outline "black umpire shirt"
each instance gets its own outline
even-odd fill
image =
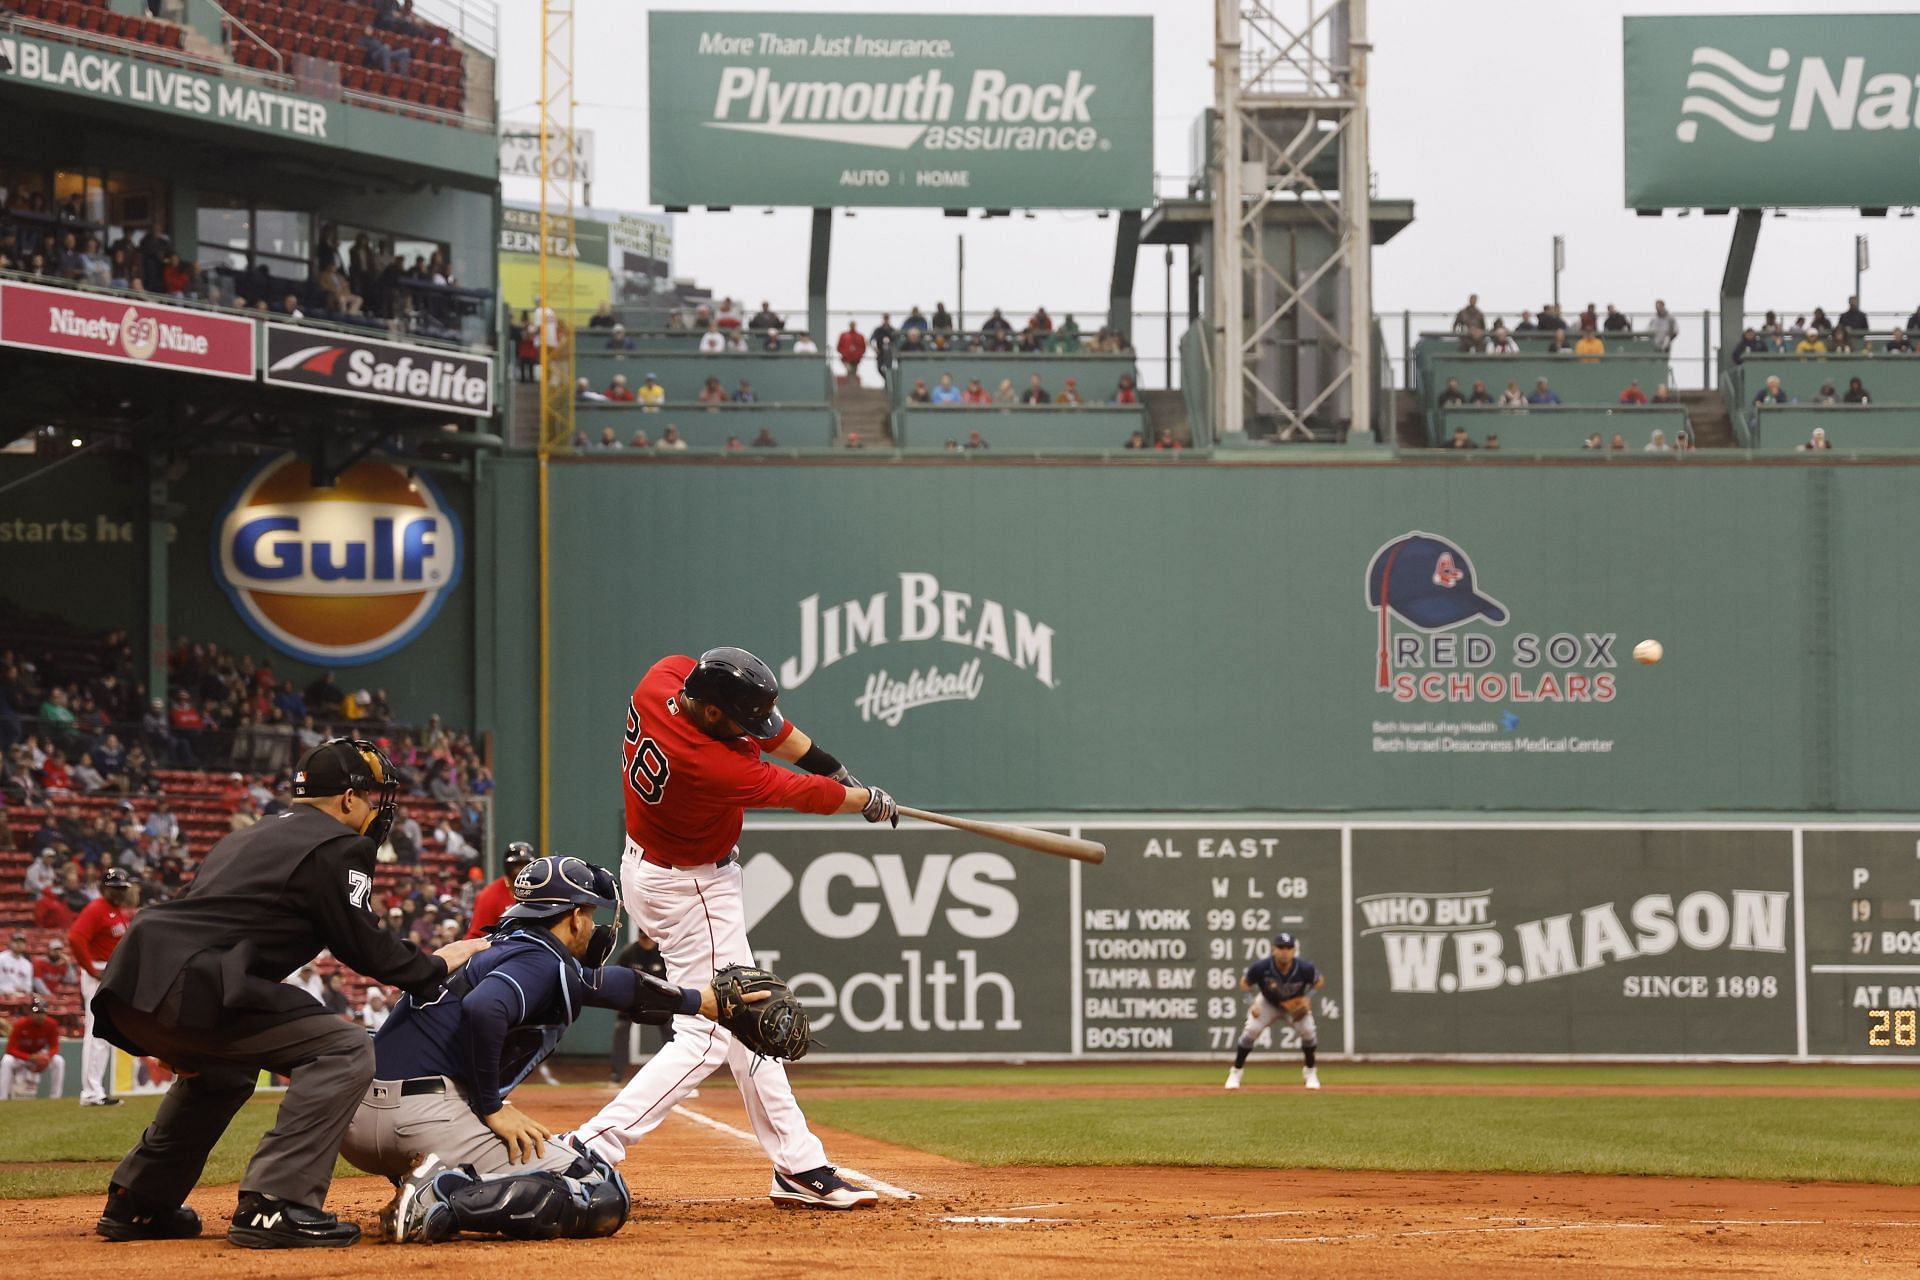
[[[93,1006],[99,1035],[133,1053],[143,1052],[112,1024],[110,996],[176,1027],[209,1028],[239,1024],[257,1028],[325,1012],[309,994],[280,981],[324,949],[363,975],[427,998],[446,980],[446,963],[377,928],[368,906],[376,854],[372,843],[327,813],[303,804],[220,839],[182,897],[140,911],[108,964]]]

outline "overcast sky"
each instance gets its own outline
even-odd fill
[[[1474,290],[1490,314],[1535,306],[1550,294],[1551,237],[1568,237],[1563,303],[1597,302],[1643,312],[1657,295],[1683,314],[1714,306],[1732,226],[1731,218],[1639,219],[1623,208],[1621,17],[1630,13],[1773,13],[1913,11],[1920,6],[1857,0],[1690,0],[1675,6],[1617,0],[1372,1],[1372,162],[1380,195],[1413,200],[1415,223],[1375,256],[1375,307],[1451,312]],[[1872,263],[1863,291],[1868,310],[1908,310],[1920,303],[1920,218],[1871,220],[1837,210],[1766,220],[1759,246],[1750,301],[1787,310],[1842,306],[1852,281],[1853,236],[1870,234]],[[1037,218],[966,222],[968,307],[1102,311],[1112,259],[1112,225],[1087,214],[1040,213]],[[578,125],[597,133],[596,207],[647,209],[646,10],[638,0],[576,0]],[[864,211],[836,223],[830,305],[866,311],[953,298],[957,222],[929,211]],[[809,237],[805,210],[679,216],[675,270],[721,293],[792,309],[804,304]],[[1155,20],[1155,169],[1170,177],[1188,172],[1190,125],[1211,100],[1211,0],[1029,0],[1021,13],[1149,13]],[[538,0],[502,0],[501,103],[508,120],[533,120],[538,89]],[[809,12],[972,12],[964,5],[757,0],[741,8]],[[1135,305],[1158,310],[1165,287],[1156,252],[1140,265]],[[511,184],[508,196],[533,197],[532,184]]]

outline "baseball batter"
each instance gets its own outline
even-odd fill
[[[1228,1090],[1240,1088],[1244,1066],[1261,1032],[1286,1015],[1300,1040],[1304,1061],[1304,1087],[1312,1091],[1321,1088],[1315,1068],[1317,1035],[1311,1008],[1311,992],[1324,986],[1324,979],[1310,961],[1298,955],[1298,942],[1291,933],[1281,932],[1272,938],[1270,955],[1250,965],[1240,983],[1242,990],[1255,993],[1238,1042],[1234,1065],[1224,1086]]]
[[[641,931],[659,943],[671,984],[700,987],[722,966],[751,963],[737,846],[747,808],[782,808],[819,814],[859,813],[869,821],[898,823],[897,807],[887,792],[862,785],[776,709],[779,688],[767,664],[742,649],[722,647],[692,657],[664,657],[638,682],[627,708],[624,744],[626,837],[622,868],[622,897]],[[683,1015],[674,1022],[676,1034],[575,1137],[613,1164],[723,1062],[729,1063],[753,1129],[774,1167],[769,1196],[780,1207],[847,1209],[874,1206],[876,1193],[840,1179],[806,1122],[780,1062],[753,1058],[726,1029],[710,1022]],[[800,767],[799,774],[765,762],[763,753]]]

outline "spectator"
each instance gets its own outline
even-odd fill
[[[1819,332],[1823,337],[1830,335],[1833,328],[1833,323],[1826,315],[1822,308],[1816,306],[1809,328],[1813,331]]]
[[[1133,431],[1123,447],[1129,450],[1143,450],[1148,447],[1142,431]]]
[[[877,372],[885,379],[893,363],[894,348],[898,339],[898,331],[891,325],[889,313],[883,313],[879,324],[870,333],[868,343],[873,352]]]
[[[96,769],[91,752],[82,752],[78,763],[71,772],[72,784],[84,793],[90,794],[106,789],[107,779]],[[1858,386],[1859,380],[1855,378],[1854,383]]]
[[[321,1000],[329,1012],[352,1019],[353,1013],[350,1001],[344,989],[343,975],[337,971],[325,978]]]
[[[1568,342],[1565,328],[1556,328],[1547,349],[1550,354],[1561,354],[1574,350]]]
[[[1838,398],[1834,382],[1830,380],[1823,382],[1815,398],[1814,403],[1824,406],[1831,406],[1838,403]]]
[[[1595,304],[1590,302],[1579,318],[1579,329],[1583,335],[1595,334],[1598,330],[1599,318]]]
[[[979,378],[975,377],[970,380],[962,395],[963,404],[971,406],[992,404],[992,397]]]
[[[635,431],[628,443],[628,449],[648,449],[652,447],[652,442],[646,431],[644,429]]]
[[[1519,346],[1503,326],[1497,326],[1489,337],[1485,349],[1488,354],[1503,355],[1519,354]]]
[[[750,444],[753,448],[769,448],[778,447],[778,443],[772,434],[769,427],[763,426]]]
[[[1453,429],[1452,435],[1445,447],[1455,450],[1467,450],[1479,448],[1477,444],[1470,436],[1465,427],[1456,425]]]
[[[628,386],[625,374],[615,374],[605,394],[605,398],[611,402],[619,402],[630,403],[635,401],[635,392]]]
[[[845,436],[844,447],[850,450],[860,450],[866,447],[865,443],[858,431],[848,431]]]
[[[367,988],[365,1001],[358,1015],[358,1020],[372,1033],[377,1033],[386,1022],[391,1013],[384,989],[378,985]]]
[[[1582,449],[1588,451],[1604,451],[1604,446],[1601,434],[1593,431],[1583,442]]]
[[[1045,405],[1052,403],[1052,398],[1049,392],[1044,388],[1040,375],[1034,374],[1030,376],[1029,384],[1021,396],[1021,403],[1028,405]],[[1044,316],[1044,309],[1039,314]]]
[[[52,995],[71,989],[77,989],[79,982],[79,971],[69,955],[64,936],[56,936],[47,941],[45,958],[34,962],[36,982]],[[71,914],[69,910],[68,925],[60,927],[62,935],[71,923]]]
[[[171,811],[169,801],[163,797],[158,802],[144,825],[144,833],[151,839],[157,839],[169,844],[179,840],[180,830],[177,819]]]
[[[930,329],[936,333],[951,333],[955,326],[952,315],[946,309],[943,302],[936,302],[936,308],[930,320]]]
[[[1585,359],[1604,355],[1606,349],[1604,342],[1593,329],[1583,329],[1582,335],[1576,343],[1574,349],[1575,354]]]
[[[1648,443],[1643,448],[1644,452],[1669,452],[1670,448],[1665,437],[1663,430],[1656,428],[1651,431]]]
[[[744,451],[745,447],[737,435],[728,435],[723,446],[723,451]]]
[[[1817,451],[1830,450],[1832,447],[1825,428],[1815,426],[1808,441],[1796,446],[1796,451]]]
[[[1527,398],[1518,385],[1517,381],[1509,381],[1498,402],[1499,407],[1506,408],[1524,408],[1527,403]]]
[[[389,44],[378,35],[372,22],[364,24],[362,33],[355,43],[365,53],[365,62],[368,67],[383,73],[404,78],[410,75],[412,49],[404,45]]]
[[[1470,294],[1467,304],[1458,311],[1453,319],[1451,327],[1456,331],[1464,332],[1474,329],[1484,330],[1486,326],[1485,318],[1479,307],[1477,294]]]
[[[1672,405],[1679,402],[1666,383],[1658,384],[1650,402],[1659,405]]]
[[[1458,378],[1449,376],[1437,399],[1437,407],[1444,408],[1465,403],[1465,397],[1458,385]]]
[[[924,379],[917,379],[908,397],[910,403],[919,404],[931,404],[931,394]]]
[[[1561,397],[1550,386],[1547,377],[1541,377],[1536,380],[1535,389],[1527,396],[1529,406],[1559,406],[1562,402]]]
[[[856,322],[850,320],[847,330],[840,336],[837,345],[837,352],[846,370],[846,379],[858,383],[858,367],[864,357],[867,346],[866,339],[859,333]]]
[[[1179,451],[1184,446],[1174,437],[1171,427],[1162,427],[1158,431],[1154,445],[1155,451]]]
[[[943,372],[939,377],[937,384],[930,393],[930,402],[935,405],[946,406],[958,405],[961,401],[961,390],[954,384],[950,373]]]
[[[805,331],[800,331],[795,335],[792,350],[795,354],[818,354],[818,346]]]
[[[59,930],[63,933],[70,927],[73,919],[73,911],[66,905],[60,886],[49,883],[34,900],[32,912],[33,926],[37,929]]]
[[[1676,432],[1673,444],[1673,449],[1675,453],[1692,452],[1695,446],[1688,430],[1682,429]]]
[[[995,402],[999,404],[1010,405],[1018,402],[1018,394],[1015,389],[1010,378],[1003,378],[995,393]]]
[[[316,282],[321,291],[327,309],[338,314],[353,316],[360,315],[364,305],[363,297],[353,291],[346,276],[338,265],[337,254],[335,260],[316,275]]]
[[[1463,332],[1459,340],[1458,349],[1462,354],[1482,354],[1486,352],[1487,342],[1484,332],[1478,326],[1469,328]]]
[[[26,868],[23,879],[23,886],[28,897],[36,896],[47,887],[57,886],[59,878],[55,867],[56,851],[49,847],[42,847],[37,856]]]
[[[749,404],[757,403],[758,398],[749,381],[742,379],[731,397],[732,403]]]
[[[1676,318],[1669,313],[1664,300],[1657,300],[1654,305],[1655,310],[1647,325],[1647,331],[1651,334],[1655,348],[1659,351],[1668,352],[1680,333]]]
[[[726,297],[721,302],[714,317],[714,324],[724,330],[738,330],[742,323],[739,311],[733,299]]]
[[[36,994],[33,964],[28,952],[28,940],[25,931],[16,930],[11,934],[9,950],[0,953],[0,997],[26,998]]]
[[[1119,379],[1113,399],[1113,403],[1127,405],[1139,404],[1139,400],[1133,375],[1129,374],[1122,374]]]
[[[624,324],[614,323],[606,343],[606,349],[613,351],[631,351],[636,349],[636,343],[627,333]]]
[[[1872,403],[1869,393],[1865,390],[1861,377],[1852,377],[1843,399],[1844,403],[1851,405],[1868,405]],[[83,766],[87,760],[83,755]],[[76,770],[76,781],[79,776]]]
[[[1609,452],[1623,452],[1626,448],[1626,443],[1623,435],[1619,433],[1615,433],[1611,438],[1608,448]]]
[[[523,310],[519,321],[513,328],[512,338],[516,362],[516,380],[521,383],[534,383],[537,379],[540,350],[537,339],[537,333],[528,311]]]
[[[636,398],[642,407],[642,412],[657,412],[666,399],[666,391],[653,372],[648,372],[636,393]]]
[[[995,308],[988,319],[981,325],[981,332],[986,344],[986,349],[993,351],[1006,351],[1012,349],[1012,327],[999,308]]]
[[[1625,333],[1631,330],[1631,322],[1627,316],[1619,311],[1614,304],[1607,304],[1606,313],[1602,326],[1605,332],[1612,333]]]
[[[1483,449],[1490,451],[1498,451],[1501,447],[1498,435],[1490,432],[1486,438]]]
[[[989,449],[990,445],[984,439],[980,431],[974,430],[969,433],[968,439],[963,446],[966,451],[980,451]]]
[[[1886,351],[1890,354],[1909,354],[1912,349],[1906,330],[1900,328],[1894,328],[1886,346]]]
[[[786,327],[784,319],[771,310],[769,301],[763,299],[762,308],[748,321],[748,328],[757,331],[780,331]]]
[[[1531,311],[1523,310],[1520,314],[1520,318],[1514,327],[1514,332],[1526,332],[1533,331],[1537,328]]]
[[[727,337],[716,327],[710,325],[703,334],[698,345],[698,351],[702,354],[718,354],[726,352],[728,348]]]
[[[761,350],[767,353],[776,354],[782,350],[781,333],[776,330],[763,331]]]
[[[1732,359],[1736,365],[1743,363],[1747,355],[1752,353],[1767,354],[1771,351],[1771,346],[1766,340],[1761,338],[1752,327],[1748,327],[1743,333],[1740,341],[1736,346],[1732,354]]]
[[[924,353],[926,349],[926,331],[923,319],[921,328],[901,329],[899,336],[899,350],[905,354],[913,354]]]
[[[1757,405],[1783,405],[1790,402],[1783,390],[1781,380],[1778,375],[1770,375],[1761,390],[1754,398],[1753,404]]]
[[[1845,328],[1854,333],[1864,333],[1869,327],[1868,318],[1860,308],[1858,296],[1849,296],[1847,308],[1837,320],[1837,325]]]
[[[589,379],[585,376],[580,376],[576,381],[574,398],[576,403],[595,403],[607,401],[607,396],[593,389]]]
[[[665,429],[656,447],[663,450],[685,451],[688,447],[685,441],[679,434],[675,425],[669,424]]]
[[[613,427],[608,425],[603,430],[597,444],[597,448],[604,451],[616,451],[621,449],[621,444]]]
[[[1495,403],[1483,380],[1476,380],[1468,397],[1467,403],[1477,405],[1491,405]]]
[[[1792,349],[1798,355],[1825,354],[1828,348],[1821,330],[1817,328],[1807,328]]]
[[[727,399],[727,394],[718,377],[708,377],[697,397],[698,403],[709,404],[725,403]]]
[[[1062,392],[1055,398],[1058,404],[1079,406],[1086,402],[1077,388],[1077,379],[1070,377],[1065,379]]]
[[[1632,380],[1626,389],[1621,392],[1619,398],[1619,403],[1623,405],[1644,405],[1648,403],[1648,397],[1640,387],[1637,380]]]
[[[1074,354],[1080,350],[1080,329],[1073,315],[1069,313],[1061,325],[1055,328],[1046,341],[1046,349],[1051,352],[1065,354]]]
[[[618,330],[622,328],[615,317],[609,300],[602,300],[589,320],[587,327],[594,330]]]

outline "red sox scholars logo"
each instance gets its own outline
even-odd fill
[[[410,643],[429,625],[460,578],[463,541],[456,516],[427,476],[412,477],[386,462],[361,461],[340,475],[332,489],[314,489],[306,462],[285,454],[259,468],[244,483],[214,525],[213,573],[242,617],[265,640],[287,654],[315,664],[348,666],[373,661]]]
[[[1499,633],[1471,628],[1473,624],[1504,628],[1510,619],[1506,606],[1478,587],[1474,564],[1463,548],[1440,535],[1414,530],[1381,545],[1371,557],[1366,576],[1366,603],[1377,616],[1375,688],[1401,703],[1460,703],[1612,702],[1617,692],[1614,674],[1616,633]],[[1393,620],[1412,630],[1395,630]],[[1499,669],[1504,650],[1506,670]]]

